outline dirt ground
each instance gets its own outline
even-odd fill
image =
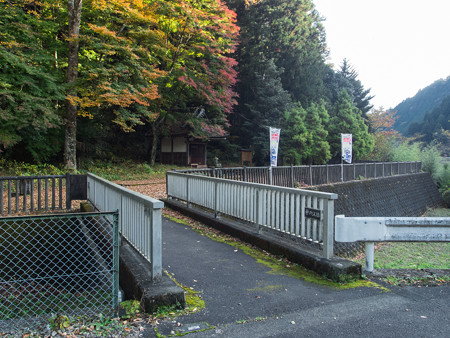
[[[115,183],[120,185],[129,189],[151,197],[157,199],[162,199],[167,197],[166,192],[166,183],[165,179],[158,178],[158,179],[143,180],[135,181],[116,181]]]

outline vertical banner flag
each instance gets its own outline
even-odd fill
[[[277,166],[278,147],[279,143],[280,133],[280,129],[270,127],[270,148],[271,166]]]
[[[352,134],[341,134],[342,152],[342,160],[348,163],[352,163]]]

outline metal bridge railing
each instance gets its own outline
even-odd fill
[[[34,331],[40,327],[46,327],[51,317],[57,314],[63,314],[69,316],[91,316],[101,314],[108,316],[117,315],[119,278],[118,212],[105,212],[103,213],[89,213],[12,217],[0,218],[0,334],[10,334],[15,336],[21,333]]]
[[[224,168],[208,168],[177,170],[179,172],[232,180],[272,185],[286,187],[295,187],[319,185],[339,182],[356,180],[362,178],[377,178],[421,172],[421,162],[381,162],[379,163],[364,163],[325,165],[312,165],[276,167],[246,167]]]
[[[86,175],[77,175],[68,174],[64,175],[23,176],[0,177],[0,215],[10,215],[22,213],[62,210],[70,210],[72,200],[86,200]]]
[[[153,281],[159,281],[162,277],[162,210],[164,203],[160,201],[125,188],[89,173],[87,176],[87,198],[97,209],[103,211],[116,209],[120,211],[119,226],[120,233],[145,259],[151,263],[151,271]]]
[[[324,257],[329,258],[333,257],[334,219],[334,200],[338,198],[336,194],[281,187],[222,179],[169,171],[167,175],[167,194],[169,198],[175,198],[186,202],[189,207],[191,203],[211,210],[216,214],[223,214],[241,220],[255,224],[259,231],[264,228],[275,230],[276,233],[309,241],[322,247]]]

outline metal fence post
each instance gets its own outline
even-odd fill
[[[259,188],[256,193],[256,228],[258,233],[262,232],[261,231],[262,212],[262,205],[261,191]]]
[[[334,251],[334,200],[329,199],[325,200],[323,220],[323,257],[329,259],[333,257]]]
[[[366,258],[364,271],[372,272],[374,269],[374,242],[366,242],[365,245],[365,252]]]
[[[292,188],[294,188],[294,168],[291,164],[290,173],[290,183]]]
[[[113,286],[113,308],[115,316],[117,316],[119,307],[119,228],[118,230],[119,224],[119,210],[116,210],[113,216],[113,247],[113,278],[114,285]]]
[[[150,217],[150,227],[151,253],[151,260],[152,278],[153,282],[157,282],[161,281],[162,277],[162,213],[160,208],[153,207]]]
[[[243,181],[246,182],[247,180],[247,169],[244,165],[243,170]]]
[[[313,184],[312,171],[312,167],[313,166],[309,165],[309,171],[310,183],[311,187]]]
[[[326,182],[328,185],[329,181],[329,166],[330,165],[326,164]]]
[[[66,209],[69,210],[71,209],[71,205],[70,190],[70,173],[67,173],[66,176]],[[39,193],[40,195],[40,190]]]
[[[269,166],[268,170],[269,172],[269,185],[273,185],[273,179],[272,166]]]
[[[218,182],[216,182],[218,181],[214,182],[214,217],[217,218],[218,218],[219,214],[217,210],[218,208]]]
[[[166,194],[168,199],[170,199],[169,192],[169,187],[168,180],[169,182],[168,177],[168,171],[166,171]],[[172,170],[174,170],[173,168]]]
[[[190,206],[190,204],[189,199],[190,201],[189,194],[189,175],[186,175],[186,201],[188,209]]]

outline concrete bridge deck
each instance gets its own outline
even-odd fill
[[[195,313],[160,323],[155,330],[160,334],[166,336],[176,333],[184,333],[192,331],[187,337],[322,337],[326,336],[341,337],[370,337],[374,336],[387,337],[401,336],[420,337],[447,337],[450,330],[448,315],[450,311],[450,288],[446,286],[424,287],[400,287],[388,286],[389,291],[373,287],[362,287],[347,289],[336,289],[303,280],[292,275],[281,274],[260,263],[240,249],[219,241],[215,241],[193,230],[189,226],[163,219],[163,268],[173,274],[177,281],[201,293],[206,305],[204,309]],[[149,337],[156,336],[156,332],[149,327],[143,334]]]

